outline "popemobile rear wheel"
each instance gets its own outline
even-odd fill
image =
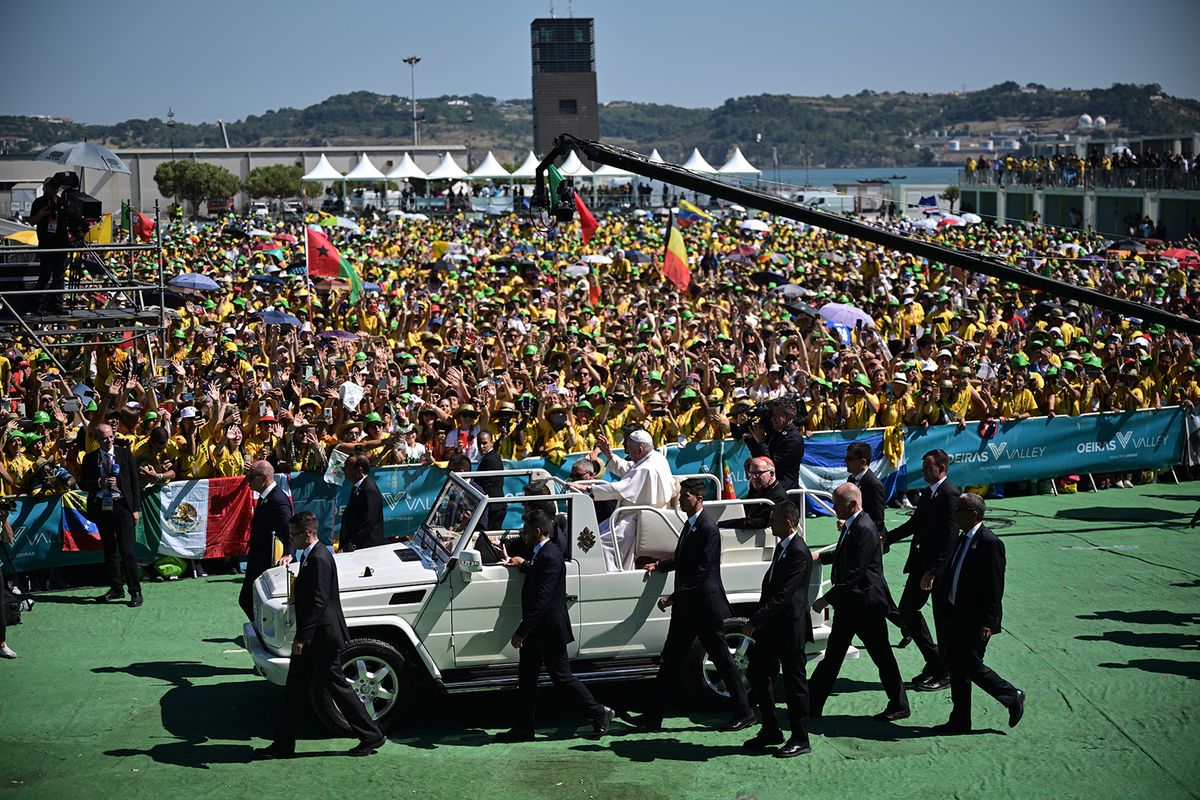
[[[363,703],[374,720],[385,733],[407,713],[412,701],[412,678],[403,655],[391,644],[376,639],[357,639],[349,642],[339,655],[345,680]],[[324,680],[324,675],[316,675],[310,687],[310,696],[315,713],[325,726],[338,733],[349,733],[350,728]]]

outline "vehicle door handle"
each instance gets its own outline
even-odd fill
[[[566,601],[570,603],[570,602],[574,602],[578,601],[578,596],[576,595],[566,595]]]

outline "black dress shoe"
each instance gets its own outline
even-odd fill
[[[950,682],[948,676],[942,675],[938,675],[930,678],[923,682],[916,682],[912,685],[913,691],[926,692],[931,692],[940,691],[949,688]]]
[[[118,590],[110,589],[108,592],[96,598],[95,602],[104,603],[112,601],[124,599],[125,595],[124,590]]]
[[[892,722],[905,719],[911,716],[911,710],[907,707],[900,707],[894,708],[890,707],[872,717],[877,720]]]
[[[896,649],[903,649],[907,647],[912,641],[912,637],[907,635],[903,635],[897,644],[895,645]]]
[[[760,751],[765,750],[770,746],[783,743],[784,739],[782,732],[778,729],[770,731],[764,729],[759,731],[755,736],[743,743],[743,748],[754,751]]]
[[[811,753],[811,746],[807,741],[790,739],[780,748],[774,753],[774,757],[779,758],[790,758]]]
[[[386,742],[386,737],[381,736],[377,740],[366,742],[361,742],[354,747],[346,751],[346,755],[356,757],[363,757],[371,755],[378,751]]]
[[[144,599],[142,593],[131,595],[129,607],[134,608],[141,607],[144,603]]]
[[[929,680],[935,673],[927,669],[924,669],[910,680],[910,684],[914,684],[923,683]]]
[[[1018,689],[1015,700],[1009,707],[1009,727],[1014,728],[1021,720],[1024,714],[1025,700],[1025,693]]]
[[[661,717],[652,716],[651,714],[633,714],[623,713],[619,715],[622,720],[642,730],[656,732],[662,730],[662,721]]]
[[[718,730],[725,732],[734,732],[743,730],[753,725],[756,721],[756,716],[752,713],[747,716],[740,718],[734,718],[723,725],[719,726]]]
[[[611,708],[605,706],[597,717],[593,718],[593,726],[592,737],[599,738],[606,734],[615,715],[615,711]]]
[[[535,741],[535,732],[531,729],[513,728],[499,733],[494,736],[496,741],[509,743],[526,742]]]
[[[252,751],[252,760],[258,760],[289,759],[295,756],[295,750],[282,747],[272,744],[262,748],[254,748]]]
[[[940,735],[958,735],[970,733],[970,728],[961,724],[952,722],[948,722],[935,726],[931,729],[933,733]]]

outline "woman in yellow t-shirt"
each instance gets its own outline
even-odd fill
[[[224,427],[224,434],[213,450],[213,477],[235,477],[245,475],[247,467],[247,459],[245,451],[243,433],[239,423],[231,421],[226,423]]]

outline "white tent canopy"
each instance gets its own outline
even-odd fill
[[[493,179],[506,178],[510,177],[510,173],[500,164],[491,151],[489,151],[484,159],[476,169],[471,173],[471,177],[477,179]]]
[[[344,178],[343,174],[339,172],[333,167],[324,154],[321,154],[320,158],[312,170],[302,177],[302,181],[324,182],[327,181],[339,181]]]
[[[633,177],[633,173],[608,165],[602,165],[595,171],[594,176],[598,178],[628,178]]]
[[[664,159],[661,156],[655,147],[647,160],[653,163],[665,163]]]
[[[533,153],[532,149],[521,165],[511,173],[511,178],[526,179],[532,179],[536,177],[536,169],[541,160]]]
[[[367,155],[363,152],[359,161],[351,171],[344,176],[347,181],[383,181],[385,178],[384,174],[372,163]]]
[[[423,180],[427,178],[425,172],[419,168],[411,157],[409,153],[405,152],[402,158],[397,166],[386,175],[390,179],[419,179]]]
[[[706,161],[701,154],[698,148],[694,148],[692,153],[688,159],[682,166],[685,169],[698,173],[714,174],[718,171]]]
[[[741,152],[740,147],[735,147],[734,152],[722,167],[718,171],[723,174],[757,176],[761,175],[762,171],[751,165]]]
[[[573,177],[588,177],[592,175],[592,171],[583,164],[574,150],[572,150],[568,157],[558,169],[564,176]]]
[[[457,180],[469,177],[467,173],[462,169],[452,157],[450,153],[446,151],[443,155],[437,166],[428,174],[428,179],[433,180]]]

